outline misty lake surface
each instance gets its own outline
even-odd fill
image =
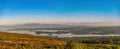
[[[65,38],[78,37],[103,37],[116,36],[120,36],[120,34],[107,34],[103,35],[97,34],[78,34],[66,33],[56,34],[58,33],[43,33],[37,34],[33,31],[23,30],[15,30],[13,31],[4,31],[7,32],[14,33],[27,34],[38,36],[45,36],[54,37],[63,38],[67,37]]]

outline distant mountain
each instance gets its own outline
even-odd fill
[[[19,24],[11,26],[0,26],[0,30],[4,30],[15,29],[35,29],[48,28],[52,28],[57,29],[62,28],[62,29],[66,28],[69,29],[77,27],[83,28],[86,27],[96,27],[97,25],[97,27],[101,26],[105,27],[105,25],[102,25],[105,23],[90,23],[84,22],[78,23],[67,22],[65,23],[52,24],[45,24],[41,23],[43,24],[37,23],[33,23]],[[106,24],[106,26],[107,26],[107,25]],[[108,24],[108,26],[109,26],[109,25]],[[113,27],[114,27],[114,26],[113,25]]]
[[[0,31],[6,31],[4,30],[14,29],[14,27],[12,26],[0,26]]]
[[[69,27],[74,25],[72,25],[60,24],[45,24],[33,23],[28,23],[26,24],[16,25],[13,27],[26,27],[30,28],[28,27],[33,28],[37,28],[35,27],[39,28],[37,27],[42,28],[48,28],[61,27]]]
[[[66,23],[62,24],[46,24],[34,23],[27,23],[25,24],[19,24],[12,26],[0,26],[1,29],[0,30],[4,29],[2,28],[9,29],[26,29],[37,28],[41,29],[39,28],[63,28],[76,27],[81,26],[79,25],[74,24],[76,25],[72,24],[69,24],[71,23],[65,24]]]

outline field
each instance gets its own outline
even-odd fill
[[[13,33],[0,32],[0,49],[120,49],[120,41],[119,37],[112,37],[108,38],[110,37],[98,38],[89,37],[83,38],[76,38],[64,39],[49,37],[35,36],[25,34],[21,34]]]

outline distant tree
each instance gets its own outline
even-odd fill
[[[120,46],[112,46],[112,49],[120,49]]]
[[[107,45],[103,47],[105,48],[103,49],[111,49],[113,48],[109,45]]]
[[[72,41],[68,41],[67,45],[65,49],[81,49],[80,46],[80,44],[73,40]]]

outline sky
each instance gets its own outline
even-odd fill
[[[103,22],[106,23],[114,23],[118,25],[120,21],[120,0],[0,0],[0,25],[12,25],[16,24],[31,23],[58,23],[73,22],[78,23],[83,22],[81,23],[85,22],[94,23],[92,22],[97,23]]]

